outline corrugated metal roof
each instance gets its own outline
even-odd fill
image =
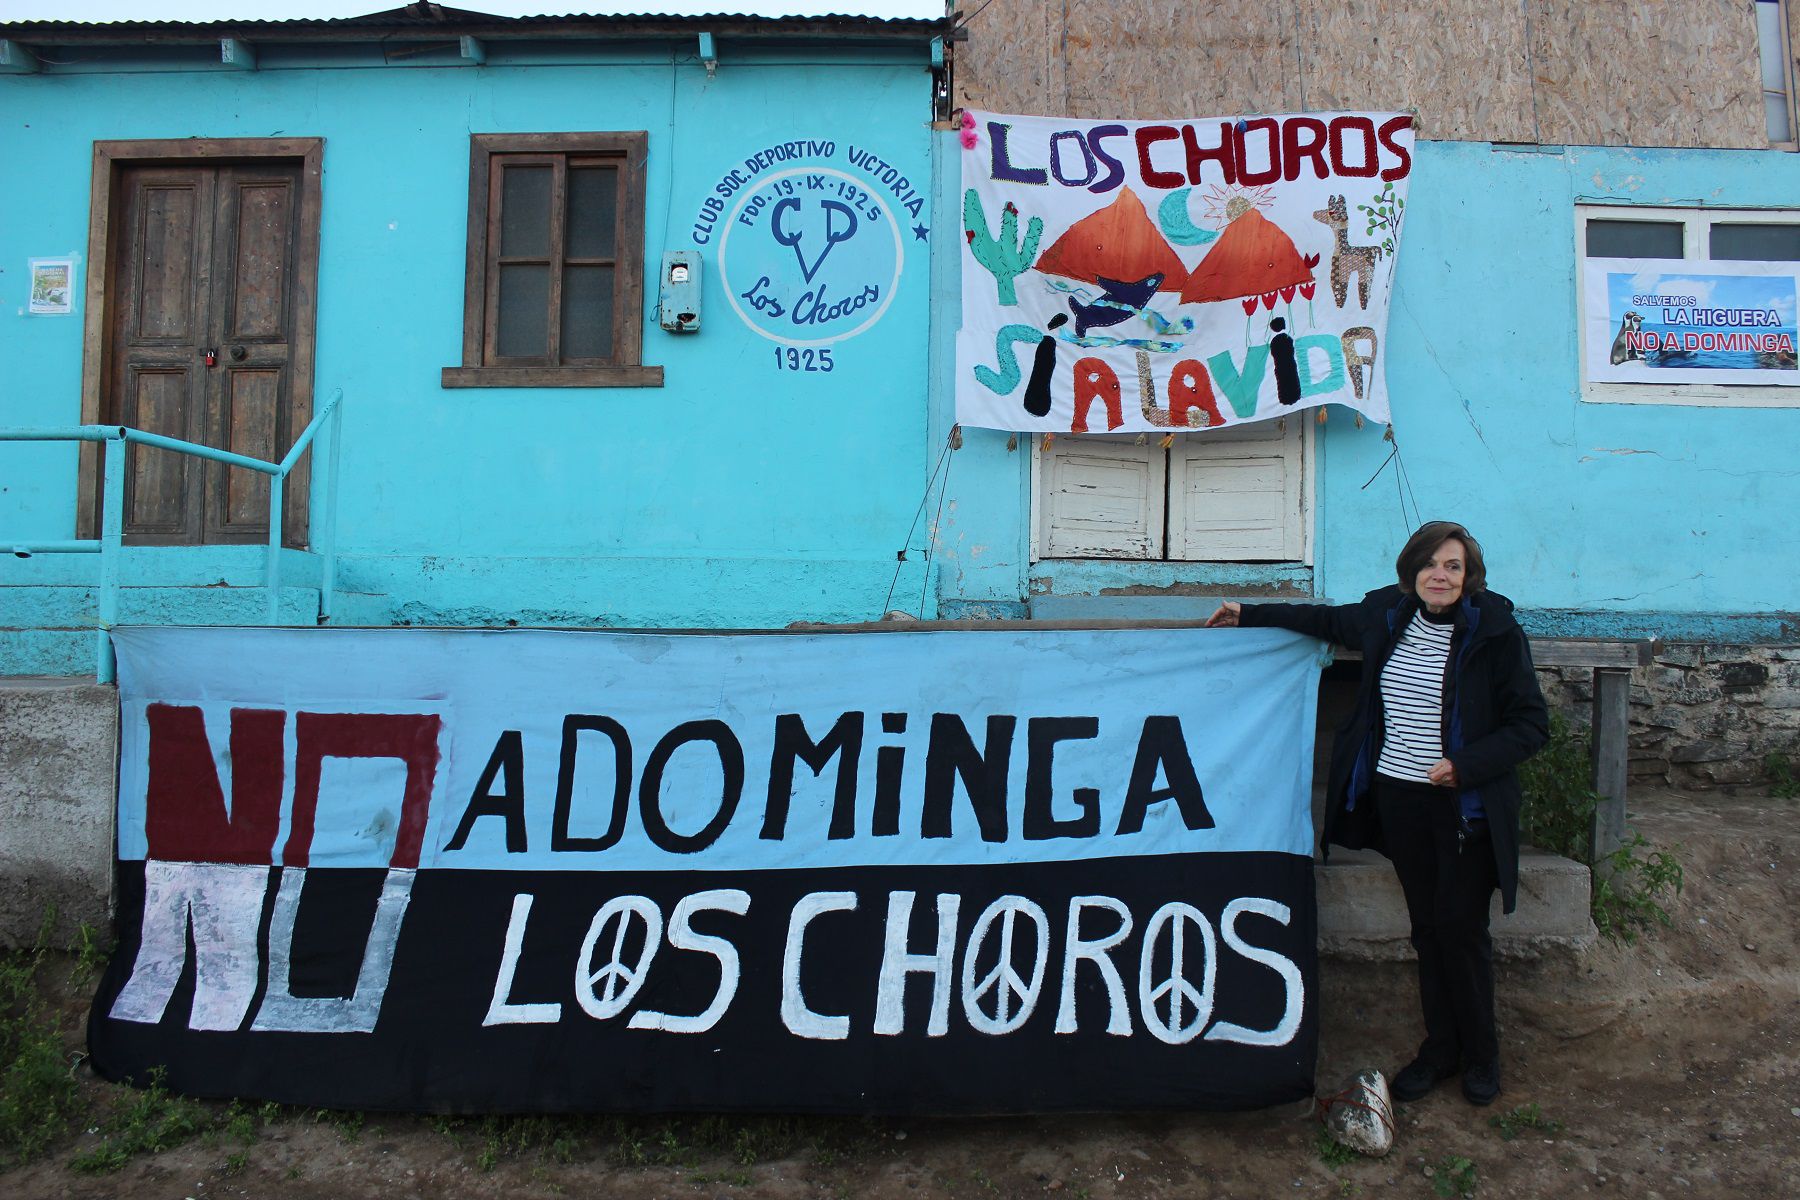
[[[700,13],[675,8],[634,11],[567,11],[555,9],[519,14],[492,13],[422,2],[354,16],[264,18],[249,16],[211,18],[195,20],[171,19],[87,20],[58,17],[0,19],[0,28],[32,31],[54,27],[99,31],[196,30],[222,27],[291,32],[325,28],[352,29],[359,27],[403,28],[411,26],[433,28],[449,25],[553,26],[560,24],[609,24],[636,25],[662,23],[764,24],[821,21],[900,27],[944,22],[942,9],[930,15],[889,16],[866,12],[797,11],[808,7],[792,3],[769,5],[780,12],[719,11]],[[246,8],[256,8],[255,0],[240,0]],[[826,0],[825,7],[839,0]]]

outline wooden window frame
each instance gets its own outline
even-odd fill
[[[82,424],[101,424],[104,390],[110,374],[108,285],[113,277],[119,239],[113,233],[113,213],[124,204],[118,184],[123,167],[227,160],[240,162],[276,159],[301,163],[295,269],[316,286],[299,289],[295,299],[290,412],[295,436],[312,420],[322,185],[323,138],[232,138],[224,139],[158,139],[95,141],[93,147],[84,312],[81,404]],[[77,512],[77,537],[98,537],[101,493],[100,446],[84,441],[79,448]],[[303,457],[286,481],[282,516],[284,545],[300,547],[307,545],[310,490],[310,455]]]
[[[489,387],[662,387],[663,367],[642,365],[644,290],[645,131],[471,135],[462,366],[442,368],[441,385],[446,388]],[[619,193],[612,359],[596,363],[512,365],[496,362],[487,349],[495,336],[497,272],[491,272],[490,242],[497,239],[500,213],[492,198],[499,181],[493,158],[538,156],[545,160],[603,159],[617,162]],[[551,331],[560,327],[560,271],[551,271]],[[566,216],[563,191],[552,189],[552,211]],[[561,245],[561,237],[553,238],[553,248]]]

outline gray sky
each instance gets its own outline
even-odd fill
[[[402,6],[405,0],[0,0],[0,21],[53,20],[63,21],[166,20],[200,21],[246,19],[335,18],[384,11]],[[573,13],[588,15],[646,13],[665,15],[698,15],[718,12],[767,16],[840,14],[888,17],[937,17],[945,11],[941,0],[612,0],[592,0],[585,4],[560,5],[544,0],[453,0],[446,6],[507,16]]]

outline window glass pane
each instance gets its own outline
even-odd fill
[[[1711,228],[1711,258],[1736,260],[1800,261],[1800,224],[1795,225],[1742,223],[1738,224],[1716,223]]]
[[[615,254],[617,171],[610,167],[580,167],[569,170],[568,221],[565,255],[571,258],[613,258]]]
[[[503,357],[542,357],[548,354],[549,269],[544,265],[505,265],[500,268],[497,341],[499,355]]]
[[[552,170],[549,166],[512,166],[502,169],[501,254],[505,257],[547,257],[549,249],[549,216]]]
[[[561,347],[563,360],[584,358],[603,359],[611,357],[613,346],[613,304],[614,268],[610,266],[573,266],[566,269],[563,286]]]
[[[1592,257],[1679,259],[1683,257],[1683,227],[1681,223],[1626,220],[1589,219],[1586,223],[1586,255]]]

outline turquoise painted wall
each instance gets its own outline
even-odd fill
[[[90,143],[97,139],[292,135],[326,138],[317,387],[346,389],[340,621],[744,626],[874,618],[885,608],[1020,616],[1029,582],[1030,445],[976,429],[947,457],[958,287],[954,180],[913,220],[896,185],[875,188],[905,222],[900,285],[878,324],[835,348],[832,374],[777,371],[774,343],[752,332],[724,303],[713,245],[706,246],[704,331],[689,339],[661,333],[647,297],[643,358],[667,368],[665,389],[442,390],[437,370],[459,361],[469,133],[612,128],[650,131],[645,261],[693,243],[693,223],[718,181],[763,147],[800,137],[833,141],[832,153],[809,162],[855,173],[849,149],[872,150],[920,191],[957,157],[952,134],[931,143],[925,53],[728,53],[711,81],[686,47],[593,59],[482,68],[267,62],[263,71],[55,72],[0,81],[0,153],[24,185],[0,190],[0,418],[8,424],[70,424],[79,417],[80,319],[24,316],[27,258],[85,252]],[[1800,504],[1800,411],[1589,404],[1579,400],[1575,335],[1576,203],[1779,206],[1800,200],[1800,158],[1778,153],[1496,147],[1465,143],[1421,144],[1386,356],[1401,454],[1420,510],[1466,520],[1486,543],[1495,581],[1549,631],[1673,630],[1674,616],[1695,636],[1782,636],[1786,626],[1745,615],[1800,611],[1787,514]],[[1344,599],[1383,582],[1406,529],[1389,471],[1364,490],[1390,447],[1339,409],[1318,435],[1314,592]],[[0,446],[0,533],[37,538],[69,536],[74,514],[74,455],[64,448]],[[1058,588],[1090,594],[1130,586],[1302,584],[1304,572],[1103,564],[1055,571]],[[0,562],[0,583],[73,583],[73,565]],[[127,564],[141,582],[183,582],[193,555]],[[749,172],[761,186],[788,163]]]
[[[907,188],[928,197],[931,163],[928,49],[872,50],[823,45],[754,51],[723,40],[716,78],[695,61],[692,44],[526,65],[383,66],[357,51],[293,62],[265,54],[258,72],[135,68],[0,79],[0,155],[11,183],[0,195],[0,424],[75,424],[80,417],[81,317],[24,316],[27,259],[86,251],[91,143],[97,139],[312,136],[325,138],[316,391],[345,390],[339,541],[343,617],[371,621],[756,625],[879,617],[924,479],[929,252],[933,213],[905,209]],[[649,132],[644,254],[652,279],[664,248],[704,251],[703,329],[680,337],[657,327],[653,282],[644,311],[643,360],[667,370],[663,389],[441,389],[439,368],[460,364],[470,134],[640,129]],[[714,238],[698,248],[692,231],[703,201],[734,168],[757,186],[798,166],[830,168],[861,179],[901,222],[899,283],[875,326],[834,346],[832,373],[778,370],[777,343],[755,333],[725,303]],[[75,499],[74,455],[67,448],[0,445],[0,536],[72,537]],[[745,159],[793,138],[830,142],[829,152],[747,169]],[[0,565],[0,585],[66,577],[70,567],[43,558]],[[923,555],[910,556],[901,585],[917,597]],[[840,258],[871,252],[854,241],[830,251]],[[851,160],[868,150],[897,174]],[[737,243],[769,238],[766,220]]]
[[[1585,403],[1578,394],[1576,204],[1800,206],[1800,156],[1777,152],[1522,148],[1427,142],[1419,146],[1388,334],[1386,362],[1400,456],[1423,517],[1462,519],[1485,544],[1493,587],[1512,596],[1545,632],[1655,631],[1697,637],[1784,636],[1781,622],[1731,621],[1731,617],[1800,611],[1800,549],[1791,514],[1800,509],[1800,410]],[[1038,569],[1028,569],[1029,445],[1008,449],[1005,433],[967,430],[952,486],[943,576],[945,612],[1015,610]],[[1407,534],[1391,467],[1364,490],[1391,449],[1378,425],[1357,429],[1348,410],[1335,409],[1319,433],[1314,590],[1344,600],[1392,580],[1392,558]],[[1070,590],[1094,594],[1137,584],[1214,583],[1224,590],[1283,572],[1117,563],[1059,572]],[[938,372],[934,408],[941,423],[953,412],[947,368]],[[939,282],[938,305],[956,303],[954,279]]]

